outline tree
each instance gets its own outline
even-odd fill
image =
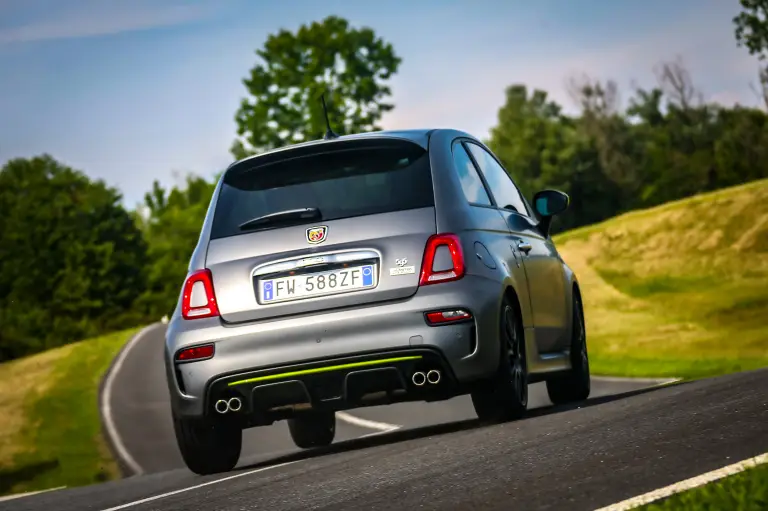
[[[636,145],[631,128],[620,108],[620,96],[617,83],[613,80],[601,81],[584,75],[580,78],[572,79],[569,85],[569,94],[582,108],[581,117],[575,121],[578,128],[596,150],[600,164],[594,168],[599,169],[605,181],[601,187],[616,195],[618,200],[609,207],[599,208],[605,213],[618,211],[619,203],[627,205],[632,203],[637,195],[640,180],[638,176]]]
[[[760,60],[765,60],[768,52],[768,0],[739,0],[743,11],[733,18],[733,21],[736,26],[735,31],[738,46],[746,46],[751,55],[757,55]]]
[[[529,94],[526,85],[516,84],[506,88],[506,103],[499,109],[497,126],[492,128],[488,145],[505,165],[507,170],[526,196],[530,198],[538,190],[540,181],[544,173],[548,158],[555,157],[550,149],[558,142],[552,138],[560,135],[556,128],[556,124],[559,118],[561,107],[548,99],[547,93],[541,90],[534,90]]]
[[[680,57],[673,61],[663,62],[656,66],[655,72],[660,89],[665,93],[669,103],[673,105],[682,112],[687,112],[693,107],[703,104],[703,95],[697,89],[688,70]]]
[[[401,61],[390,44],[377,37],[371,28],[351,28],[347,20],[332,15],[319,22],[301,26],[295,34],[285,29],[269,36],[263,48],[255,51],[260,60],[251,70],[249,77],[243,80],[250,97],[243,99],[235,117],[238,137],[230,150],[237,159],[262,151],[321,137],[326,130],[320,98],[321,94],[326,93],[328,112],[334,131],[341,134],[381,129],[377,125],[383,113],[393,109],[393,105],[385,102],[391,91],[385,82],[396,72]]]
[[[739,0],[743,10],[732,19],[735,25],[735,34],[738,46],[746,46],[751,55],[756,55],[760,61],[765,61],[768,56],[768,0]],[[759,80],[761,85],[759,95],[768,109],[768,65],[764,65],[759,68]]]
[[[44,155],[33,158],[9,160],[0,171],[0,300],[0,361],[24,355],[98,334],[106,329],[121,328],[141,322],[131,311],[135,300],[144,288],[146,246],[131,216],[120,204],[120,194],[100,181],[92,181],[85,175]]]
[[[148,245],[149,263],[146,269],[147,277],[147,288],[140,300],[140,307],[152,317],[157,318],[172,312],[176,304],[192,253],[199,237],[201,228],[215,187],[215,182],[210,182],[198,176],[187,176],[185,188],[172,187],[169,191],[163,188],[155,180],[152,190],[145,195],[145,204],[148,215],[142,222],[144,235]]]

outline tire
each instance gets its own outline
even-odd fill
[[[528,402],[528,376],[525,349],[524,333],[517,309],[509,298],[505,298],[501,306],[499,341],[501,353],[499,367],[496,375],[491,379],[481,384],[479,388],[473,391],[471,395],[474,408],[479,419],[485,422],[500,422],[522,418],[525,413]]]
[[[546,381],[548,395],[553,404],[564,404],[586,400],[589,396],[591,389],[589,363],[587,348],[586,333],[582,304],[578,293],[573,294],[573,318],[571,348],[571,360],[572,368],[566,375],[555,377]]]
[[[308,448],[326,446],[331,444],[334,440],[335,434],[336,417],[334,411],[314,411],[312,412],[305,412],[295,417],[288,420],[288,425],[291,436],[296,446],[304,449]]]
[[[242,442],[242,430],[238,424],[223,420],[201,419],[203,420],[182,419],[175,416],[173,418],[175,432],[179,449],[187,467],[193,472],[200,475],[206,475],[230,471],[235,467],[240,457]]]

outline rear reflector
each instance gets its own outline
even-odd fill
[[[209,269],[203,269],[194,272],[188,277],[184,285],[182,300],[182,317],[187,320],[211,317],[220,315],[217,305],[212,280],[212,275]]]
[[[436,325],[461,321],[471,319],[472,315],[467,311],[461,309],[455,310],[425,313],[426,321],[431,325]]]
[[[465,271],[464,256],[459,237],[453,234],[437,234],[430,237],[427,241],[422,266],[419,286],[425,285],[458,280],[464,276]],[[451,264],[451,268],[442,268],[437,271],[434,270],[434,266],[437,252],[439,248],[445,246],[450,254]]]
[[[213,343],[208,345],[205,345],[187,348],[180,351],[176,354],[176,361],[189,361],[210,358],[214,355],[214,347]]]

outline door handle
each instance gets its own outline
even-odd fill
[[[532,249],[532,247],[531,243],[524,241],[519,241],[517,246],[519,250],[527,255]]]

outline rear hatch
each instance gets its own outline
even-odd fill
[[[427,239],[436,232],[433,187],[428,153],[421,145],[402,139],[379,137],[317,144],[278,152],[241,162],[226,172],[215,207],[206,263],[212,274],[213,286],[222,320],[226,322],[243,322],[406,298],[417,292],[421,263]]]

